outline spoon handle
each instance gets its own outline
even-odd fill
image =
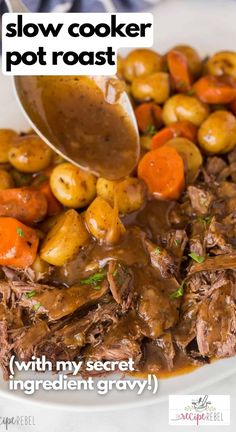
[[[21,1],[22,0],[5,0],[7,6],[10,13],[11,12],[20,13],[29,12],[29,11],[26,7]]]

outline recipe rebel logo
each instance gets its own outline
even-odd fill
[[[2,73],[8,75],[115,75],[117,70],[117,49],[127,47],[151,47],[153,43],[153,17],[151,13],[35,13],[19,14],[15,13],[4,13],[2,20]]]
[[[169,425],[181,426],[186,425],[198,426],[213,425],[230,425],[230,395],[169,395]]]

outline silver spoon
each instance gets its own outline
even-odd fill
[[[13,81],[16,97],[23,112],[31,126],[36,132],[51,148],[65,159],[83,169],[106,178],[117,179],[128,175],[135,167],[138,161],[140,150],[138,129],[133,109],[127,93],[121,85],[121,81],[116,77],[41,77],[15,76]],[[79,130],[79,125],[86,124],[85,117],[81,120],[81,112],[79,108],[75,118],[74,112],[72,121],[72,114],[59,105],[62,98],[61,94],[64,90],[65,100],[68,99],[65,89],[71,90],[72,80],[74,87],[74,91],[70,91],[72,102],[75,108],[80,96],[81,87],[83,91],[84,101],[92,97],[96,92],[100,98],[100,103],[104,110],[103,114],[109,113],[105,130],[100,114],[99,118],[99,107],[93,97],[93,111],[88,110],[89,124],[86,130]],[[10,12],[20,13],[29,11],[20,0],[5,0]],[[100,117],[100,128],[95,124]],[[58,91],[55,99],[55,87]],[[31,89],[35,89],[34,98]],[[47,82],[47,89],[45,90],[45,82]],[[85,92],[87,84],[88,93]],[[62,87],[60,91],[60,79]],[[113,122],[108,123],[111,118]],[[104,133],[100,131],[104,128]],[[90,91],[93,86],[93,92]],[[62,114],[61,118],[58,113]]]

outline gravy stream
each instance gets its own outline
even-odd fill
[[[139,146],[138,137],[128,114],[118,101],[124,89],[119,80],[112,78],[108,78],[72,76],[28,76],[26,77],[16,77],[16,85],[21,102],[25,110],[31,119],[44,136],[61,152],[83,168],[108,179],[119,179],[129,174],[136,166],[139,156]]]

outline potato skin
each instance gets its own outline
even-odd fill
[[[34,173],[46,169],[50,165],[53,153],[49,146],[46,145],[43,140],[36,135],[28,135],[23,137],[18,138],[15,143],[10,149],[8,154],[9,160],[12,166],[21,172],[26,173]]]
[[[209,110],[208,106],[199,100],[195,97],[185,95],[181,94],[177,94],[168,99],[164,106],[163,111],[163,119],[165,124],[168,125],[177,121],[187,120],[199,127],[203,121],[207,118],[209,114]]]
[[[203,162],[203,158],[199,149],[193,142],[185,138],[178,137],[180,138],[174,138],[168,141],[167,145],[168,145],[176,149],[177,151],[183,159],[185,164],[186,176],[187,183],[193,183],[196,179],[199,173],[200,168]]]
[[[146,76],[152,74],[152,73],[161,71],[163,66],[163,60],[162,56],[152,50],[148,49],[137,49],[130,52],[124,60],[123,63],[123,75],[126,81],[131,82],[136,78]]]
[[[198,138],[199,144],[202,149],[211,154],[224,153],[228,152],[234,148],[236,144],[236,117],[231,113],[227,111],[220,110],[211,114],[201,126],[198,132]]]
[[[2,190],[12,188],[14,187],[14,182],[11,176],[7,171],[0,169],[0,190]]]
[[[10,129],[0,129],[0,163],[6,163],[9,161],[8,154],[10,149],[14,144],[15,139],[18,137],[18,134],[14,131]]]
[[[205,66],[206,73],[213,75],[220,76],[225,74],[233,77],[236,78],[236,52],[230,51],[220,51],[213,55],[207,62]]]
[[[178,45],[173,48],[173,49],[178,51],[185,55],[186,57],[190,73],[195,78],[199,77],[201,73],[202,69],[202,62],[200,57],[198,53],[193,47],[186,45]]]
[[[50,185],[53,193],[60,203],[67,207],[74,208],[79,208],[83,207],[87,205],[92,201],[96,194],[96,182],[97,180],[95,176],[91,174],[84,171],[70,163],[66,162],[55,167],[51,174],[50,179]]]
[[[57,266],[61,266],[71,259],[78,253],[81,247],[85,245],[89,238],[89,234],[80,215],[75,210],[71,209],[63,214],[58,220],[52,229],[48,233],[43,242],[40,252],[40,258],[50,264]]]
[[[90,205],[87,209],[85,213],[85,220],[87,227],[94,238],[95,237],[99,242],[104,242],[108,244],[114,244],[118,242],[125,231],[124,225],[123,225],[118,216],[118,209],[112,208],[109,203],[100,197],[96,197],[94,201]]]
[[[132,95],[136,100],[143,101],[147,101],[152,100],[159,104],[163,103],[168,99],[170,92],[170,88],[169,75],[164,72],[156,72],[156,73],[143,77],[135,78],[132,83],[131,90]]]
[[[97,184],[97,195],[100,196],[113,206],[114,206],[114,201],[116,198],[118,207],[119,213],[124,214],[130,213],[135,211],[142,207],[145,201],[146,195],[146,189],[144,183],[136,178],[128,177],[121,181],[110,181],[103,178],[99,178]]]

